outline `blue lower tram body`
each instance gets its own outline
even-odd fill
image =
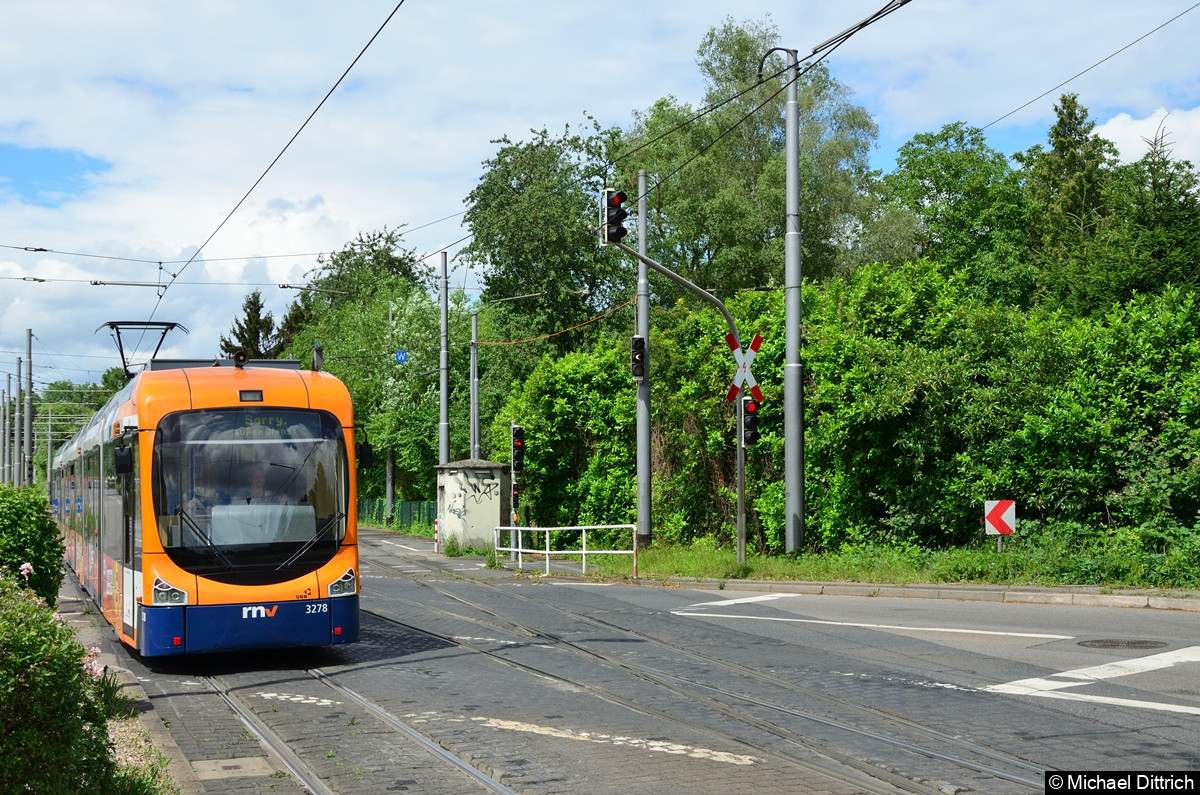
[[[174,655],[275,648],[308,647],[357,642],[359,635],[359,597],[355,595],[334,598],[273,603],[153,607],[141,606],[141,627],[138,639],[139,653],[144,656]]]

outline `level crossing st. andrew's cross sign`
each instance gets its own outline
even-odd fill
[[[726,341],[733,353],[737,367],[734,379],[726,398],[730,403],[735,401],[744,383],[747,389],[754,398],[759,401],[763,401],[763,394],[752,373],[750,367],[763,341],[761,335],[756,334],[747,350],[743,351],[734,335],[731,333],[726,336]]]

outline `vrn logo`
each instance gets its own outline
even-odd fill
[[[258,606],[246,606],[242,608],[242,619],[253,618],[270,618],[274,617],[278,608],[278,604],[268,608],[260,605]]]

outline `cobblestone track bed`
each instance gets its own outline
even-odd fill
[[[790,698],[812,700],[807,689],[790,687],[782,679],[739,669],[710,655],[698,654],[641,633],[637,633],[516,593],[509,583],[501,589],[481,582],[477,599],[461,595],[473,586],[455,582],[453,594],[429,578],[415,580],[440,596],[414,600],[384,599],[395,620],[419,626],[437,612],[436,625],[444,629],[460,621],[456,643],[487,652],[515,664],[532,656],[531,670],[573,682],[621,704],[714,733],[711,726],[737,726],[738,740],[761,752],[816,772],[849,780],[848,770],[911,791],[944,790],[946,770],[953,769],[957,787],[980,787],[994,791],[1025,792],[1042,789],[1042,768],[1007,754],[963,741],[824,695],[804,712],[780,701],[781,690]],[[853,747],[861,750],[865,738],[876,746],[867,758],[843,750],[847,730],[858,735]],[[517,601],[523,601],[522,610],[536,613],[538,618],[520,622],[500,614]],[[480,627],[511,635],[506,639],[472,637],[486,634]],[[845,711],[857,712],[857,726],[844,720]],[[631,643],[638,647],[637,663],[626,652]],[[545,649],[567,651],[568,655],[547,656]],[[731,672],[737,674],[736,693],[730,689]],[[688,671],[686,678],[669,672]]]
[[[405,791],[438,794],[481,792],[509,792],[501,786],[492,786],[468,774],[437,751],[403,733],[344,690],[330,687],[318,670],[304,669],[283,672],[275,671],[228,673],[208,678],[224,694],[266,735],[271,749],[287,758],[287,767],[295,772],[310,791],[322,793],[371,793]],[[310,655],[302,655],[299,664],[311,662]]]
[[[517,667],[452,640],[439,638],[369,614],[363,618],[375,645],[390,647],[382,656],[404,662],[372,665],[369,650],[362,662],[327,672],[442,745],[521,793],[627,793],[647,790],[637,782],[692,782],[689,792],[818,792],[851,793],[901,791],[864,776],[847,781],[812,768],[804,771],[770,753],[755,753],[747,744],[701,727],[647,714],[637,706],[597,697],[596,689]],[[389,693],[380,693],[380,679],[390,682]],[[479,630],[478,626],[464,621],[459,627]],[[426,642],[413,644],[414,635]],[[403,657],[405,647],[414,651]]]
[[[636,659],[658,677],[686,670],[682,685],[704,689],[719,680],[739,706],[766,720],[791,708],[810,722],[796,728],[797,734],[842,748],[845,732],[892,735],[896,749],[911,746],[912,753],[903,761],[877,743],[854,742],[851,752],[880,767],[903,772],[915,782],[937,782],[938,788],[965,786],[985,792],[1040,790],[1043,771],[1056,767],[1052,760],[1075,760],[1098,769],[1110,766],[1112,759],[1153,759],[1166,769],[1189,769],[1195,762],[1195,742],[1180,738],[1173,721],[1136,720],[1115,713],[1098,722],[1093,715],[1072,716],[1045,703],[999,706],[979,694],[968,666],[965,685],[952,685],[910,676],[890,666],[871,671],[852,653],[822,652],[822,663],[806,669],[795,646],[784,647],[791,660],[779,657],[780,643],[709,623],[663,621],[661,613],[631,607],[627,601],[606,598],[602,587],[557,587],[554,596],[524,597],[535,589],[546,587],[537,577],[522,581],[480,573],[454,585],[452,594],[444,587],[445,559],[400,555],[411,576],[422,565],[427,575],[414,579],[441,593],[445,601],[422,595],[420,601],[526,637],[505,654],[537,645],[537,632],[544,632],[543,641],[571,643],[584,638],[587,654],[600,650],[612,664],[629,666],[635,638],[659,649],[637,648]],[[756,679],[769,693],[764,713],[745,706],[755,700],[755,683]],[[520,622],[507,618],[515,601],[526,602]],[[735,661],[721,645],[747,645]],[[977,658],[981,671],[993,663],[987,656]],[[555,630],[554,612],[561,613],[562,632]],[[596,629],[611,629],[613,636],[604,638]]]
[[[1042,766],[977,743],[969,721],[977,693],[966,688],[942,692],[919,723],[908,719],[919,682],[901,682],[893,670],[853,668],[847,652],[845,674],[836,670],[837,653],[825,651],[821,662],[807,669],[793,646],[695,620],[664,622],[662,614],[606,597],[600,589],[556,588],[552,599],[537,581],[513,577],[511,572],[476,572],[466,579],[450,569],[460,563],[367,542],[363,542],[363,629],[360,643],[333,648],[155,661],[152,669],[128,656],[156,711],[200,779],[183,792],[308,792],[204,682],[214,676],[242,709],[311,769],[328,792],[484,792],[488,786],[437,755],[447,752],[499,784],[496,790],[540,794],[644,792],[669,787],[691,792],[822,793],[901,792],[1030,792]],[[1144,733],[1105,733],[1105,749],[1113,757],[1171,760],[1181,752]],[[1019,717],[1002,714],[988,718],[996,735],[1019,737],[1031,722],[1029,708]],[[1067,725],[1063,741],[1089,733],[1076,719],[1054,716]]]

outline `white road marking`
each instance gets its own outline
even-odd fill
[[[401,548],[409,551],[418,553],[423,552],[423,550],[403,544],[385,539],[381,539],[379,543]]]
[[[762,595],[695,604],[690,606],[692,608],[710,606],[731,606],[733,605],[775,600],[795,596],[798,594],[766,594]]]
[[[439,722],[455,724],[478,723],[490,728],[513,731],[584,742],[631,747],[647,751],[672,754],[743,766],[765,761],[755,756],[737,754],[675,743],[667,741],[552,727],[519,721],[478,716],[462,716],[444,715],[434,711],[403,715],[405,720],[414,724],[423,724]]]
[[[666,741],[607,734],[577,731],[497,718],[475,717],[471,720],[482,722],[487,727],[521,732],[572,740],[631,747],[653,752],[658,752],[742,766],[764,761],[754,756],[737,754],[690,746]]]
[[[1052,674],[1047,677],[1035,677],[991,686],[983,689],[990,692],[1099,703],[1189,714],[1200,715],[1200,707],[1130,699],[1090,695],[1077,692],[1061,692],[1066,689],[1124,676],[1167,668],[1183,663],[1200,661],[1200,646],[1194,646],[1168,652]]]
[[[995,631],[940,627],[922,627],[852,622],[842,622],[822,620],[779,617],[756,616],[676,611],[672,611],[672,615],[698,617],[770,621],[889,630],[914,632],[952,633],[1059,640],[1070,639],[1074,636],[1051,634]]]
[[[268,692],[260,692],[256,695],[266,700],[288,701],[298,703],[326,706],[340,705],[343,702],[309,696]]]

